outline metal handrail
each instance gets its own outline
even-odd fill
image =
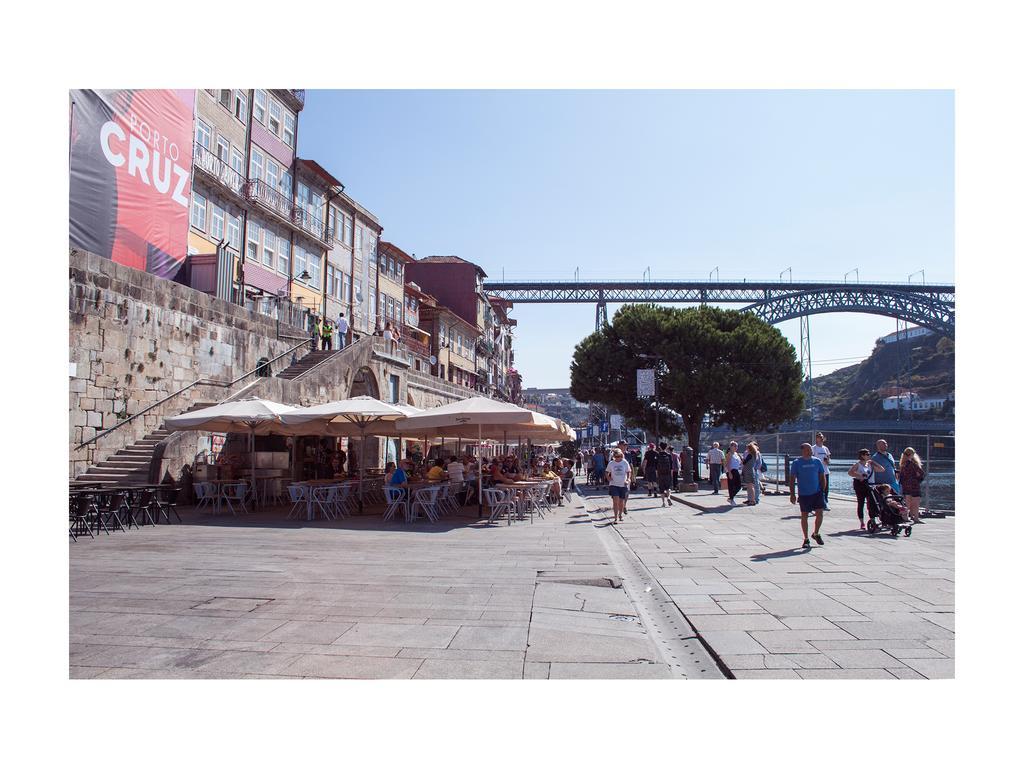
[[[203,385],[227,388],[256,373],[272,363],[310,343],[312,339],[308,338],[293,347],[254,369],[245,373],[233,380],[225,383],[212,380],[200,379],[195,381],[183,388],[161,399],[110,428],[99,433],[89,440],[75,446],[74,450],[80,449],[108,435],[142,415],[173,398],[197,386]]]

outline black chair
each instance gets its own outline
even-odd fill
[[[88,493],[78,495],[78,510],[79,514],[85,521],[90,530],[94,529],[97,534],[99,533],[101,528],[109,535],[110,532],[106,525],[100,510],[98,496],[94,493]]]
[[[79,539],[77,535],[88,534],[90,538],[94,538],[91,528],[91,503],[85,494],[70,494],[69,501],[69,534],[75,542]]]
[[[97,512],[104,524],[104,528],[111,530],[120,530],[124,532],[125,528],[121,520],[120,505],[117,491],[97,491],[95,498],[95,504],[97,508]]]
[[[131,507],[133,515],[138,515],[146,520],[152,525],[157,525],[151,513],[155,505],[153,498],[153,491],[149,489],[140,489],[134,492],[134,496]]]
[[[183,523],[176,509],[176,502],[178,494],[178,488],[174,487],[159,487],[154,494],[154,501],[156,512],[156,519],[158,523],[161,513],[169,525],[171,523],[169,514],[173,513],[177,519],[178,523]]]
[[[129,530],[133,524],[138,530],[139,526],[134,515],[131,505],[129,496],[126,491],[114,491],[107,497],[106,506],[107,512],[117,520],[119,524],[126,523]]]

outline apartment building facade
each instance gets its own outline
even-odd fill
[[[420,308],[420,327],[429,332],[435,361],[430,369],[432,374],[453,384],[475,390],[477,386],[477,341],[480,337],[480,333],[473,324],[469,323],[452,309],[439,301],[434,306],[423,304]]]
[[[336,201],[344,196],[342,184],[317,162],[296,157],[300,113],[304,105],[304,91],[287,89],[205,89],[197,92],[194,146],[194,164],[189,237],[189,285],[294,325],[304,325],[309,314],[330,314],[329,299],[342,293],[342,280],[328,260],[336,245],[332,215]],[[350,253],[345,271],[351,276],[352,262]],[[344,238],[344,218],[339,235]]]

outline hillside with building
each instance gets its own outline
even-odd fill
[[[860,363],[837,370],[827,375],[814,378],[810,394],[816,417],[820,419],[892,419],[912,413],[914,418],[948,418],[954,414],[955,356],[953,341],[921,328],[912,328],[907,332],[894,333],[878,339],[870,356]],[[807,395],[807,383],[803,387]]]

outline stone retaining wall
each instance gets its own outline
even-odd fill
[[[249,377],[230,389],[198,385],[85,448],[75,446],[199,379],[228,382],[255,368],[260,356],[272,358],[296,345],[305,336],[299,329],[283,325],[279,328],[274,320],[187,287],[88,253],[72,251],[70,258],[70,309],[69,476],[73,477],[160,427],[165,417],[180,413],[196,402],[218,402],[231,396],[260,397],[295,405],[311,405],[351,396],[354,376],[361,370],[372,395],[389,400],[388,376],[399,377],[398,401],[425,408],[470,396],[474,392],[411,369],[403,356],[388,353],[383,339],[367,337],[297,380]],[[182,465],[193,462],[201,433],[183,433],[167,441],[158,474],[180,475]],[[275,374],[290,363],[288,356],[272,366]]]

